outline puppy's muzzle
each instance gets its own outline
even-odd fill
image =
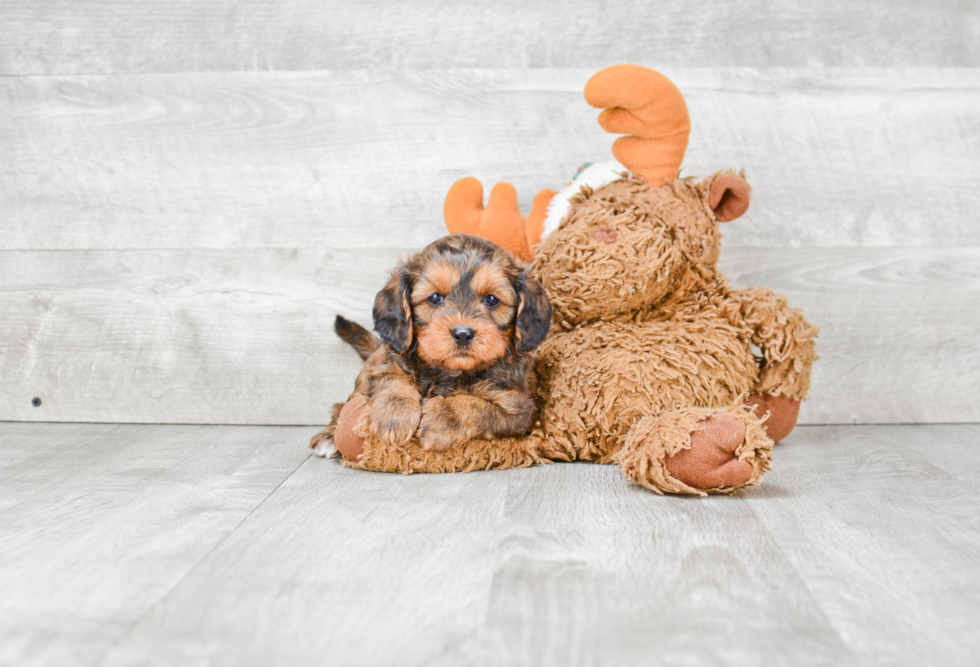
[[[460,325],[452,328],[451,335],[459,347],[467,347],[473,339],[475,335],[475,331],[469,327]]]

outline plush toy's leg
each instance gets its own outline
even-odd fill
[[[759,484],[763,473],[769,468],[770,452],[773,442],[766,434],[759,418],[746,406],[733,406],[724,408],[682,408],[669,411],[656,417],[645,417],[632,426],[623,446],[613,457],[629,479],[655,492],[704,495],[708,493],[730,493],[740,488]]]
[[[764,362],[761,366],[758,381],[753,390],[757,394],[748,400],[761,416],[768,412],[772,415],[765,425],[772,431],[771,435],[776,442],[792,430],[798,414],[799,401],[805,399],[810,385],[812,364],[817,358],[814,339],[819,330],[806,320],[799,309],[791,307],[785,297],[764,288],[746,288],[732,291],[731,295],[741,302],[741,318],[752,333],[751,342],[761,349]]]
[[[762,421],[768,436],[775,442],[779,442],[788,435],[795,427],[798,418],[801,401],[781,396],[773,396],[766,394],[759,394],[748,397],[746,403]]]
[[[563,451],[549,447],[538,433],[519,438],[476,439],[442,450],[423,449],[416,436],[407,444],[394,448],[371,437],[366,418],[368,401],[363,395],[354,394],[347,404],[338,404],[331,425],[315,436],[310,445],[320,456],[340,453],[346,466],[383,472],[418,473],[459,472],[520,467],[567,458]]]

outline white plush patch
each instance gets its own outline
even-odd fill
[[[623,172],[629,172],[626,168],[616,161],[605,161],[591,164],[576,175],[571,183],[553,197],[548,206],[543,228],[542,238],[556,230],[567,213],[569,208],[569,200],[580,191],[584,184],[596,189],[622,177]]]

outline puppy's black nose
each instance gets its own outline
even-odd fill
[[[456,326],[451,331],[452,336],[460,347],[466,347],[472,340],[476,332],[471,328],[464,326]]]

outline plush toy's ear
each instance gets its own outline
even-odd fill
[[[383,341],[399,354],[404,353],[412,343],[412,315],[409,298],[411,286],[408,270],[402,265],[393,274],[386,286],[377,294],[373,310],[373,314],[375,329]]]
[[[530,275],[525,271],[520,274],[517,280],[516,288],[518,303],[516,318],[515,337],[518,344],[517,348],[519,353],[525,354],[535,349],[545,340],[551,325],[552,308],[548,295],[540,281]]]
[[[742,176],[731,171],[727,171],[717,176],[711,183],[708,195],[708,203],[716,218],[720,222],[726,222],[736,219],[745,213],[748,209],[752,190]]]

